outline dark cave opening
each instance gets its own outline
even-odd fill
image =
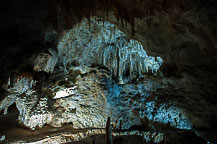
[[[12,105],[8,107],[7,114],[4,115],[4,111],[1,112],[0,119],[1,119],[0,124],[1,125],[0,129],[1,133],[0,133],[1,135],[5,134],[3,132],[6,130],[10,129],[12,127],[17,127],[18,125],[18,118],[19,112],[17,108],[15,103],[13,104]]]

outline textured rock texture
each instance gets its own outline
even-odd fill
[[[164,133],[171,132],[189,131],[193,132],[208,142],[216,143],[217,95],[216,85],[217,47],[216,8],[217,4],[216,0],[175,0],[171,1],[161,0],[82,0],[49,0],[45,1],[39,0],[19,1],[18,0],[1,1],[1,24],[0,29],[3,36],[0,57],[0,77],[1,93],[0,110],[7,114],[8,107],[14,103],[19,111],[19,122],[32,130],[42,127],[47,124],[57,128],[66,123],[72,123],[74,128],[88,128],[92,127],[99,128],[105,127],[107,117],[111,116],[114,129],[142,129],[143,131]],[[32,71],[30,75],[23,77],[14,77],[14,72],[21,74]],[[51,29],[57,37],[49,38],[48,33]],[[58,37],[60,43],[56,48]],[[100,17],[92,19],[92,15]],[[182,143],[182,138],[177,138]]]
[[[30,77],[20,77],[22,78],[17,78],[14,84],[13,83],[13,87],[9,87],[10,83],[10,82],[9,80],[9,85],[7,86],[7,90],[8,92],[5,97],[0,103],[0,111],[4,110],[4,114],[7,114],[8,108],[10,106],[16,101],[17,97],[17,96],[27,93],[27,94],[31,94],[33,91],[31,90],[36,83],[36,81],[35,81]]]
[[[34,70],[36,71],[40,71],[38,72],[43,71],[49,73],[49,72],[53,72],[54,68],[56,65],[58,60],[58,56],[57,52],[50,48],[49,50],[48,48],[49,53],[42,53],[37,56],[34,62]]]
[[[54,115],[52,120],[51,125],[56,127],[60,126],[65,123],[72,123],[74,128],[87,128],[92,127],[97,128],[101,128],[105,127],[107,115],[107,109],[106,105],[107,101],[105,96],[101,87],[99,87],[100,83],[98,81],[95,77],[96,76],[89,75],[89,76],[82,78],[78,78],[78,79],[75,84],[77,86],[74,90],[74,94],[73,94],[68,97],[62,99],[58,99],[54,100],[56,101],[53,105],[55,111],[55,115]],[[64,86],[63,84],[62,88],[66,86],[67,86],[67,84]]]
[[[202,75],[205,73],[198,74],[200,77],[187,74],[186,71],[182,73],[181,77],[177,78],[176,77],[160,78],[146,75],[146,77],[135,83],[119,85],[113,80],[109,72],[103,69],[91,68],[86,67],[86,71],[84,67],[83,67],[83,75],[76,75],[74,83],[71,81],[70,74],[81,67],[75,67],[66,75],[65,80],[58,81],[49,88],[44,87],[43,94],[40,94],[31,90],[31,89],[24,94],[15,97],[15,103],[20,113],[19,117],[19,121],[27,127],[33,130],[37,128],[41,128],[43,125],[48,124],[54,127],[60,127],[64,124],[71,122],[74,128],[101,128],[105,127],[107,118],[109,115],[111,117],[114,128],[119,129],[126,129],[140,127],[148,131],[154,131],[166,133],[171,130],[180,129],[193,131],[202,137],[209,141],[213,141],[214,138],[212,134],[215,130],[215,126],[212,122],[216,119],[217,111],[216,105],[211,102],[206,100],[207,96],[203,94],[208,92],[202,87],[207,87],[207,89],[212,89],[215,87],[211,82],[209,86],[204,85],[205,81],[213,82]],[[70,94],[65,97],[56,98],[56,93],[66,90],[70,87],[72,87]],[[203,78],[203,82],[201,82],[201,78]]]
[[[112,76],[117,79],[120,83],[124,83],[124,81],[131,80],[135,79],[150,71],[152,73],[157,73],[157,72],[164,61],[160,57],[156,57],[148,56],[142,45],[138,41],[128,38],[124,33],[119,30],[112,24],[106,21],[102,22],[100,18],[94,18],[89,19],[89,21],[85,19],[71,30],[64,35],[58,47],[59,55],[66,57],[66,64],[75,64],[83,66],[87,66],[96,65],[108,68],[112,72]]]
[[[206,101],[204,95],[205,91],[196,89],[199,87],[203,87],[203,83],[196,77],[193,77],[184,73],[181,78],[166,78],[158,79],[153,77],[149,77],[145,78],[145,80],[138,84],[130,84],[122,85],[118,86],[114,81],[108,80],[106,86],[108,90],[107,97],[109,102],[112,113],[116,119],[114,119],[114,123],[117,120],[122,120],[122,128],[128,128],[133,125],[137,125],[150,123],[150,127],[160,130],[170,126],[180,129],[190,129],[211,128],[212,114],[216,115],[217,110],[215,105]],[[164,124],[161,129],[160,123]]]
[[[78,79],[75,84],[72,82],[72,78],[76,80],[76,76],[70,76],[74,71],[72,68],[69,73],[65,76],[66,80],[62,76],[62,80],[57,81],[55,84],[50,87],[44,86],[42,91],[37,91],[28,86],[28,82],[22,84],[18,88],[24,87],[28,87],[28,90],[19,89],[21,93],[16,95],[10,94],[2,101],[0,106],[1,110],[6,109],[15,102],[20,114],[19,115],[18,120],[25,126],[32,130],[43,127],[46,123],[54,127],[60,127],[64,124],[68,123],[72,123],[74,128],[87,128],[92,127],[97,128],[101,128],[105,127],[107,116],[107,100],[103,92],[103,88],[99,87],[100,84],[95,75],[90,75],[83,78],[79,75],[77,75]],[[22,80],[25,81],[25,79]]]
[[[133,83],[119,85],[111,78],[109,71],[104,69],[83,67],[73,67],[66,76],[64,80],[57,81],[51,88],[44,88],[44,95],[32,91],[16,97],[15,103],[20,113],[19,117],[19,121],[27,127],[33,130],[48,124],[54,127],[60,127],[64,124],[68,123],[72,123],[73,128],[105,128],[107,117],[110,116],[112,120],[113,128],[116,129],[122,129],[137,128],[141,127],[144,131],[148,131],[145,138],[146,141],[162,142],[164,136],[172,132],[177,133],[187,130],[192,131],[209,141],[213,141],[216,137],[212,135],[215,130],[213,123],[214,118],[217,113],[216,105],[211,102],[206,100],[207,96],[203,94],[208,93],[201,87],[205,87],[204,82],[206,81],[213,82],[202,75],[205,73],[198,74],[199,76],[190,75],[185,72],[183,72],[181,77],[177,78],[176,77],[160,78],[146,75],[145,79],[140,79],[139,83]],[[56,94],[60,91],[67,90],[69,86],[73,92],[65,97],[55,98]],[[70,78],[70,73],[81,68],[83,71],[83,75],[77,75],[74,84]],[[207,87],[212,90],[215,86],[210,83]],[[149,134],[154,135],[151,140]],[[203,78],[203,82],[200,82],[201,78]],[[57,136],[56,140],[61,140]],[[156,135],[152,132],[158,132]],[[66,140],[65,138],[61,139]]]

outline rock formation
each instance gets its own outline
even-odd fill
[[[65,55],[66,57],[66,63],[75,63],[79,65],[86,66],[96,65],[108,68],[111,72],[113,77],[117,79],[120,83],[124,83],[125,79],[133,80],[139,77],[148,72],[155,73],[159,70],[163,62],[162,57],[156,57],[148,56],[142,45],[138,41],[127,38],[125,34],[119,30],[112,24],[108,22],[103,22],[98,18],[91,18],[88,23],[87,19],[84,20],[67,33],[63,37],[58,47],[59,54],[60,56]]]
[[[63,143],[77,141],[83,142],[87,138],[92,143],[101,142],[99,134],[105,134],[106,121],[109,116],[113,134],[113,143],[122,143],[128,139],[130,144],[141,137],[141,142],[152,143],[216,143],[217,123],[217,92],[216,88],[217,84],[217,47],[216,10],[217,2],[213,0],[176,0],[172,1],[160,0],[63,0],[27,0],[18,1],[11,0],[2,2],[0,6],[2,20],[0,29],[3,36],[0,57],[0,142],[13,143],[27,143],[31,142],[40,143]],[[16,120],[12,120],[15,110],[19,113]],[[131,140],[123,135],[133,135]],[[26,129],[33,130],[29,136],[29,131],[25,133]],[[1,126],[8,122],[8,126]],[[26,134],[28,138],[21,136]]]

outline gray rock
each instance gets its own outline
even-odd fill
[[[5,137],[6,139],[5,135],[1,135],[0,138],[0,142],[1,142],[5,141]]]
[[[38,98],[38,95],[32,94],[31,95],[27,95],[22,97],[17,98],[16,103],[17,109],[18,109],[20,114],[19,115],[18,119],[20,122],[21,123],[32,130],[35,130],[36,127],[40,128],[44,126],[45,124],[49,124],[51,122],[52,116],[52,111],[51,113],[48,109],[48,104],[47,100],[48,100],[46,97],[42,98]]]
[[[31,93],[31,90],[36,83],[37,82],[32,79],[33,78],[23,77],[25,78],[20,78],[16,79],[16,81],[13,86],[14,87],[10,87],[6,89],[8,92],[7,96],[5,96],[5,97],[0,103],[0,113],[3,109],[4,110],[4,114],[7,114],[8,107],[15,103],[17,99],[17,95],[18,96],[24,93]]]
[[[43,125],[48,124],[54,127],[61,127],[63,124],[72,123],[74,128],[87,128],[94,127],[100,128],[105,127],[107,117],[110,116],[113,124],[116,125],[116,128],[128,129],[133,126],[138,125],[145,125],[148,130],[159,131],[164,131],[173,128],[188,130],[195,128],[210,128],[210,118],[213,113],[217,113],[217,107],[203,99],[203,89],[194,91],[194,87],[200,87],[202,81],[185,73],[181,79],[172,77],[170,78],[158,78],[151,76],[145,78],[141,83],[135,84],[127,84],[119,85],[108,75],[102,70],[84,67],[74,67],[73,70],[82,70],[83,76],[77,75],[75,78],[75,83],[71,81],[71,75],[69,71],[64,81],[58,81],[50,87],[44,90],[45,95],[41,95],[34,91],[28,85],[28,90],[25,89],[26,95],[16,97],[12,102],[15,102],[20,114],[18,119],[23,124],[33,130],[37,127],[43,127]],[[23,88],[13,88],[16,90],[23,91]],[[23,84],[26,85],[28,83],[23,82],[19,84]],[[7,107],[2,105],[5,109]]]
[[[71,30],[65,34],[62,39],[58,46],[59,55],[65,55],[66,59],[66,63],[75,63],[81,66],[85,66],[96,65],[107,67],[111,72],[114,78],[118,78],[119,82],[123,84],[130,79],[131,80],[136,78],[150,71],[152,73],[156,73],[159,69],[163,62],[163,60],[159,57],[157,57],[157,62],[154,57],[148,56],[142,45],[138,41],[127,38],[125,34],[109,22],[98,22],[96,17],[90,19],[91,23],[90,30],[89,29],[89,24],[87,19],[85,19]],[[129,73],[129,77],[123,77],[128,71]],[[98,31],[95,30],[97,26]]]
[[[50,49],[47,50],[51,53],[40,53],[36,58],[34,64],[34,70],[37,71],[43,71],[49,73],[53,72],[54,68],[57,63],[58,59],[58,55],[56,51],[50,48]]]
[[[75,87],[71,82],[71,88],[68,88],[63,85],[55,85],[50,88],[45,92],[45,96],[39,98],[38,93],[29,93],[29,95],[22,96],[16,99],[16,104],[18,109],[20,113],[18,120],[27,127],[34,131],[36,127],[41,128],[43,125],[48,124],[54,127],[61,127],[63,124],[72,123],[74,128],[88,128],[92,127],[97,128],[101,128],[105,127],[106,123],[107,115],[107,101],[102,89],[98,85],[97,75],[89,75],[83,78],[80,77],[77,81]],[[50,99],[55,99],[55,101],[50,101]],[[51,94],[50,96],[48,92]]]

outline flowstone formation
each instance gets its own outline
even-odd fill
[[[66,64],[71,64],[71,63],[83,66],[92,66],[90,65],[100,66],[108,68],[111,72],[112,76],[120,82],[118,83],[124,83],[130,80],[138,78],[144,74],[149,72],[153,74],[158,72],[161,65],[162,65],[163,61],[160,57],[156,57],[148,56],[142,45],[137,41],[129,38],[112,24],[106,21],[105,22],[98,18],[95,17],[88,20],[84,19],[82,22],[75,26],[68,32],[63,37],[58,47],[59,55],[66,57]]]

